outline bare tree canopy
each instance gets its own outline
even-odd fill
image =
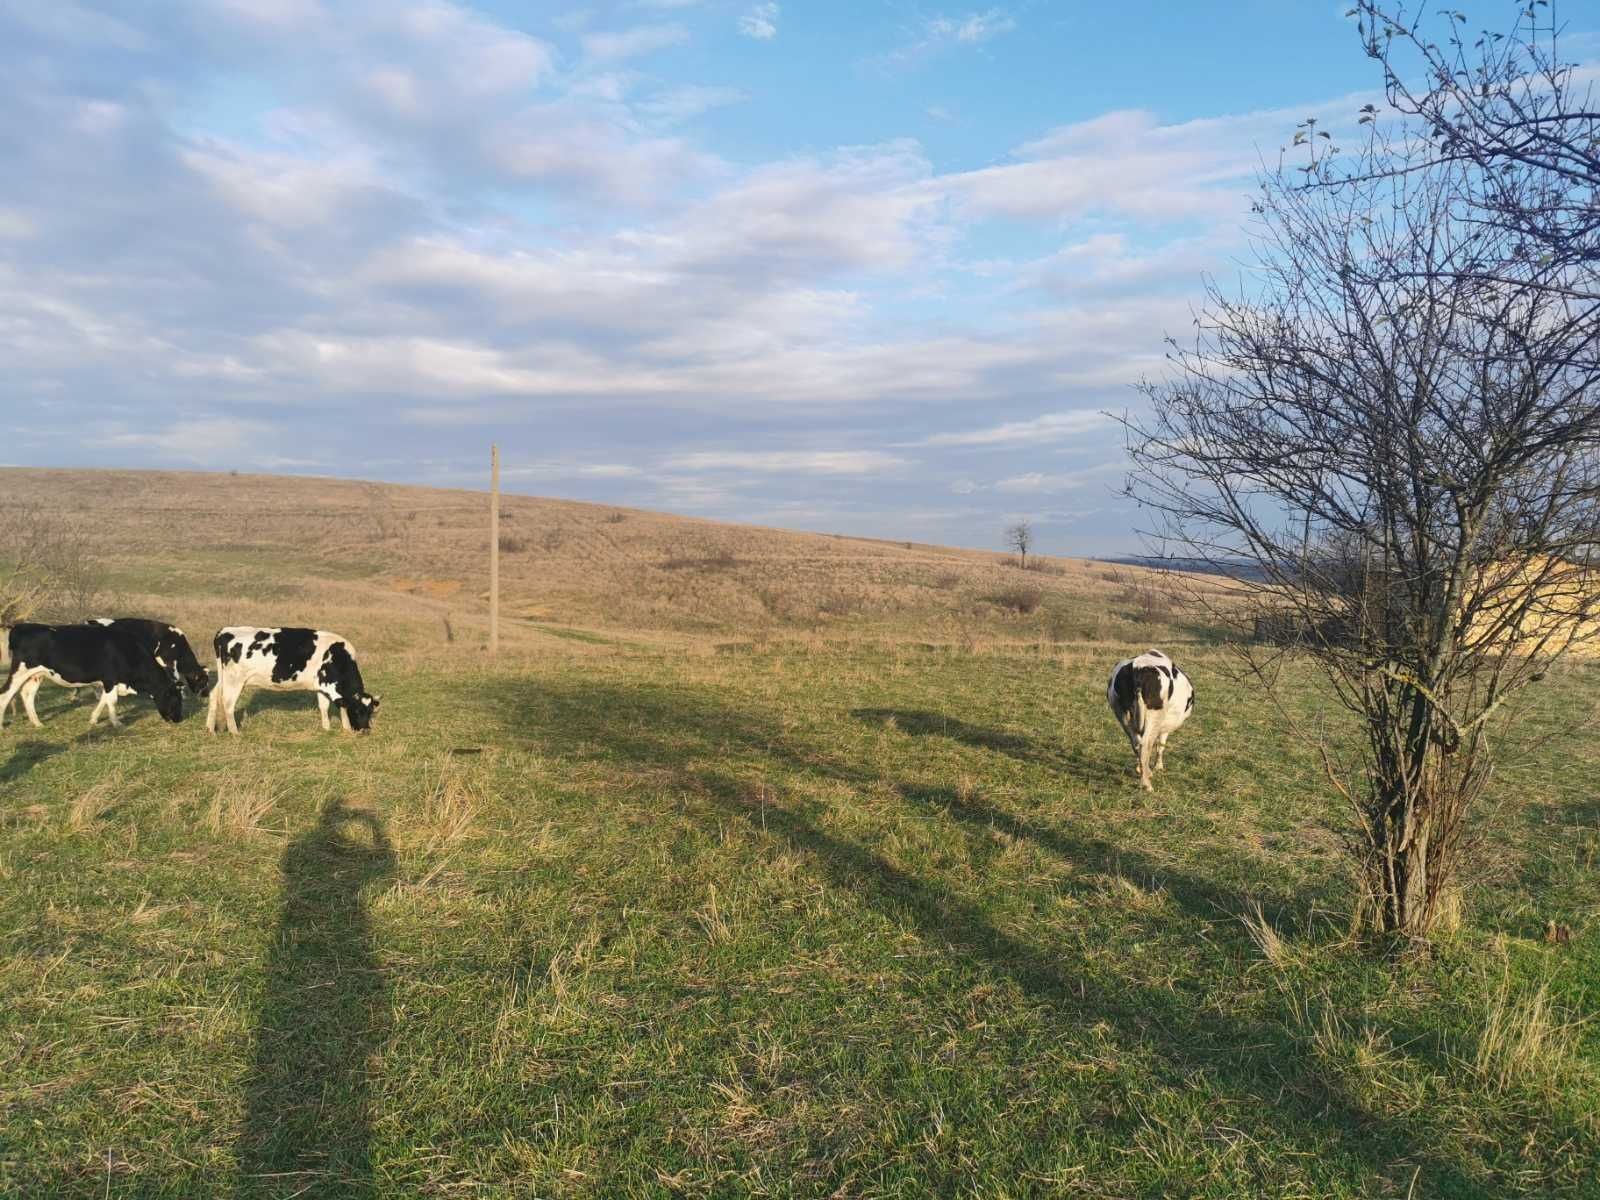
[[[1387,104],[1408,121],[1407,130],[1430,147],[1425,162],[1468,162],[1482,174],[1483,187],[1473,219],[1490,220],[1527,241],[1523,252],[1555,264],[1594,263],[1600,258],[1600,105],[1571,62],[1562,58],[1562,27],[1552,0],[1538,0],[1514,6],[1516,20],[1506,27],[1474,29],[1471,14],[1433,5],[1357,0],[1352,10],[1365,52],[1381,66]],[[1589,274],[1569,281],[1593,293],[1596,280]]]
[[[48,514],[39,504],[0,509],[0,630],[27,619],[78,620],[94,615],[93,610],[103,591],[103,573],[90,550],[84,529],[70,520]]]
[[[1171,553],[1227,566],[1249,564],[1244,614],[1288,623],[1367,731],[1361,772],[1329,767],[1329,776],[1355,807],[1360,871],[1383,930],[1422,934],[1441,918],[1457,879],[1468,813],[1490,778],[1489,728],[1505,700],[1593,630],[1600,604],[1594,571],[1600,534],[1600,317],[1584,262],[1527,252],[1526,231],[1500,217],[1516,205],[1535,212],[1549,195],[1542,168],[1449,154],[1405,131],[1377,131],[1337,176],[1316,161],[1309,173],[1331,186],[1306,186],[1306,169],[1282,168],[1262,181],[1250,292],[1234,295],[1210,285],[1192,345],[1172,344],[1170,377],[1145,386],[1150,415],[1130,422],[1130,495],[1155,517],[1150,533]]]

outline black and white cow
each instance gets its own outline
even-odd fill
[[[235,710],[241,694],[247,686],[286,691],[299,690],[316,692],[323,730],[330,730],[329,706],[338,707],[344,730],[366,732],[379,705],[379,697],[367,694],[351,644],[335,633],[304,628],[264,628],[244,626],[220,629],[214,639],[218,676],[208,709],[206,729],[214,734],[218,713],[224,714],[229,731],[238,735]]]
[[[118,630],[131,636],[151,654],[158,665],[169,673],[176,687],[187,686],[196,697],[208,696],[212,686],[209,674],[199,663],[182,630],[170,624],[149,619],[121,617],[92,619],[89,624]],[[41,675],[35,677],[21,688],[20,697],[25,708],[32,713],[34,706],[34,698],[47,677]],[[134,694],[124,687],[122,696]]]
[[[183,631],[176,626],[159,621],[141,618],[120,617],[116,618],[95,618],[90,623],[126,632],[133,636],[150,651],[158,664],[170,672],[175,684],[186,686],[195,697],[207,697],[212,689],[211,676],[199,662]]]
[[[1135,760],[1135,769],[1143,789],[1152,790],[1150,754],[1153,747],[1156,755],[1154,770],[1163,770],[1165,745],[1170,734],[1185,722],[1194,707],[1195,691],[1190,679],[1165,653],[1152,649],[1136,657],[1119,662],[1112,671],[1107,696],[1114,715],[1129,740]]]
[[[121,724],[115,712],[118,696],[141,694],[154,701],[162,718],[173,723],[182,719],[182,694],[170,675],[138,638],[125,631],[94,624],[55,626],[24,622],[12,628],[8,638],[11,668],[0,696],[0,726],[12,699],[20,693],[30,723],[41,726],[33,704],[38,681],[45,679],[64,687],[96,685],[102,693],[90,717],[90,726],[97,724],[101,711],[106,710],[114,727]]]

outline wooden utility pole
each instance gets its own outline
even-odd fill
[[[491,661],[498,657],[499,610],[499,458],[497,445],[492,444],[491,451],[490,551],[490,615],[489,650]]]

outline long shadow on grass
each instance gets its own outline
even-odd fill
[[[20,779],[42,763],[67,750],[71,743],[53,743],[31,741],[18,744],[4,765],[0,765],[0,786]]]
[[[1063,753],[1054,746],[1042,746],[1033,739],[977,725],[940,713],[922,709],[858,708],[850,711],[850,716],[866,725],[890,729],[915,737],[946,737],[972,747],[997,752],[1022,762],[1039,765],[1056,772],[1070,774],[1082,782],[1111,785],[1125,782],[1130,772],[1114,767],[1111,755],[1093,761]],[[1122,757],[1117,755],[1115,762],[1122,763]]]
[[[365,1196],[375,1191],[370,1153],[371,1101],[367,1062],[386,1036],[390,1020],[388,991],[374,948],[363,891],[394,872],[394,856],[381,821],[372,813],[330,801],[315,827],[291,842],[283,857],[283,900],[279,922],[269,950],[265,982],[254,1028],[254,1064],[246,1086],[246,1114],[238,1145],[238,1196]]]
[[[809,862],[820,877],[915,930],[923,939],[1010,981],[1078,1028],[1107,1022],[1126,1042],[1147,1047],[1162,1064],[1169,1086],[1193,1087],[1197,1078],[1257,1109],[1263,1136],[1288,1143],[1296,1153],[1338,1160],[1330,1174],[1348,1182],[1352,1171],[1386,1172],[1400,1162],[1421,1164],[1427,1193],[1471,1198],[1490,1194],[1433,1151],[1437,1135],[1419,1123],[1371,1114],[1329,1084],[1296,1036],[1280,1021],[1246,1019],[1216,1012],[1206,996],[1206,980],[1193,978],[1158,989],[1129,976],[1107,979],[1073,974],[1060,949],[1037,946],[996,926],[983,907],[939,882],[904,870],[867,847],[839,837],[819,826],[820,807],[763,793],[759,801],[740,767],[763,771],[773,764],[865,788],[886,782],[867,765],[848,759],[849,745],[809,746],[777,723],[730,707],[708,689],[503,681],[480,688],[466,703],[486,704],[513,738],[535,733],[539,746],[566,757],[676,775],[710,824],[724,825],[730,816],[748,824],[754,836],[775,838]],[[933,817],[940,808],[965,826],[996,826],[1090,869],[1114,868],[1158,883],[1179,910],[1208,923],[1213,951],[1233,938],[1238,944],[1211,958],[1218,972],[1233,973],[1246,961],[1242,929],[1232,920],[1212,925],[1220,914],[1242,912],[1244,897],[1207,879],[1174,870],[1137,849],[1042,827],[928,784],[900,783],[895,790]],[[1134,1129],[1107,1131],[1131,1138]]]

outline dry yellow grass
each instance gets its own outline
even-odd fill
[[[708,648],[733,638],[759,643],[773,638],[911,640],[970,648],[1010,642],[1158,641],[1184,637],[1180,615],[1150,609],[1152,572],[1084,560],[1043,559],[1038,570],[1020,571],[1002,553],[746,526],[587,503],[508,495],[502,499],[502,643],[509,653],[605,653],[614,635],[653,645]],[[433,659],[481,648],[486,638],[488,525],[485,493],[339,480],[198,473],[0,469],[0,508],[34,503],[81,520],[112,587],[105,607],[159,616],[187,627],[204,659],[209,632],[226,623],[304,624],[342,631],[364,651]],[[1198,586],[1221,594],[1220,582],[1200,580]]]

